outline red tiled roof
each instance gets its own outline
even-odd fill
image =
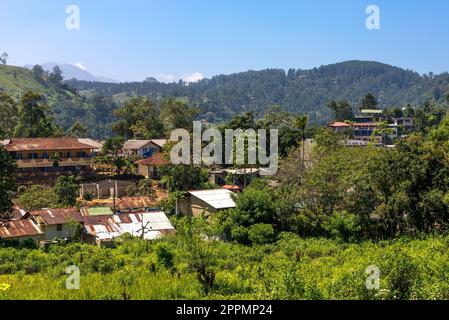
[[[149,165],[158,166],[169,165],[171,162],[167,159],[165,158],[164,154],[158,152],[147,158],[137,161],[136,164],[146,165],[149,166]]]
[[[52,209],[36,211],[30,211],[31,216],[40,216],[44,221],[47,225],[64,224],[68,222],[72,218],[79,222],[83,222],[83,218],[79,210],[75,208],[71,208],[67,209]]]
[[[30,236],[34,236],[43,234],[42,230],[31,220],[25,219],[21,220],[16,220],[8,222],[0,228],[0,237],[4,238],[23,237]]]
[[[241,187],[240,187],[236,185],[225,185],[221,187],[224,189],[230,190],[232,191],[236,191],[241,190]]]
[[[334,122],[329,125],[332,127],[351,127],[351,124],[350,124],[343,122]]]
[[[6,150],[10,152],[15,151],[31,151],[54,150],[81,150],[92,149],[93,147],[89,145],[81,143],[78,139],[74,138],[13,138],[5,146]]]

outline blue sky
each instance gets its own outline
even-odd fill
[[[129,0],[125,1],[101,0],[0,0],[0,52],[7,51],[10,57],[9,64],[20,65],[50,62],[69,63],[80,63],[92,73],[124,81],[141,80],[151,76],[167,81],[185,78],[210,77],[217,74],[272,68],[311,68],[325,64],[354,59],[363,60],[374,60],[415,70],[421,73],[449,71],[449,0],[420,1],[416,0],[306,0]],[[366,15],[365,8],[372,3],[380,8],[380,30],[368,30],[365,26]],[[80,30],[68,30],[65,26],[66,15],[65,10],[72,3],[80,8]]]

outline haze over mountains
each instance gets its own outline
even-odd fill
[[[90,73],[85,67],[83,67],[81,63],[72,64],[66,63],[60,63],[48,62],[50,63],[45,63],[41,65],[45,71],[51,72],[57,64],[61,69],[65,80],[74,79],[85,81],[94,81],[110,83],[118,83],[119,81],[109,78],[101,76],[95,76]],[[33,65],[26,65],[25,68],[32,69]]]

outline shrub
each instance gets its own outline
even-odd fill
[[[231,229],[231,239],[235,241],[242,244],[249,244],[248,233],[248,228],[246,228],[242,226],[237,226]]]
[[[174,254],[169,244],[164,242],[159,242],[161,243],[157,243],[154,249],[156,255],[157,263],[165,268],[172,268],[174,265],[173,261],[174,259]]]
[[[357,237],[358,233],[361,229],[356,215],[343,211],[341,212],[335,212],[333,215],[323,222],[323,229],[331,236],[338,240],[347,242],[353,240]]]
[[[271,224],[254,224],[249,228],[248,235],[248,239],[254,244],[260,244],[269,243],[273,241],[274,241],[274,230]]]

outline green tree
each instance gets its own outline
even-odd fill
[[[61,154],[59,152],[55,152],[51,157],[52,163],[53,168],[58,168],[61,160]]]
[[[361,111],[363,109],[376,109],[378,102],[376,98],[372,93],[368,93],[367,95],[362,98],[360,107]]]
[[[53,69],[49,76],[49,81],[56,87],[61,87],[63,79],[62,72],[59,66],[55,65]]]
[[[137,97],[129,100],[113,112],[118,121],[113,126],[113,131],[126,139],[134,138],[143,139],[160,138],[163,134],[163,127],[161,122],[159,119],[159,111],[155,103],[148,99]]]
[[[2,52],[4,53],[0,56],[0,63],[4,64],[5,65],[6,65],[8,58],[9,60],[9,56],[6,52]]]
[[[41,65],[35,65],[32,69],[33,74],[35,78],[42,81],[43,79],[44,81],[45,72]]]
[[[11,138],[13,134],[14,129],[18,122],[18,109],[17,105],[15,101],[11,96],[4,92],[0,92],[0,127],[2,132],[3,138]]]
[[[168,165],[160,168],[160,170],[162,177],[161,181],[167,186],[168,190],[172,192],[179,191],[183,191],[199,189],[207,189],[211,187],[208,182],[209,172],[208,170],[200,167],[201,166],[178,164],[180,165]]]
[[[14,161],[10,156],[8,152],[0,144],[0,224],[8,220],[10,216],[12,204],[10,196],[10,192],[15,189],[15,183],[16,165]]]
[[[82,138],[87,136],[88,130],[85,125],[77,121],[67,130],[66,135],[67,136],[71,137]]]
[[[79,189],[79,183],[75,176],[59,176],[53,188],[54,193],[56,196],[57,202],[59,206],[66,207],[72,207],[76,206],[77,202],[77,198]]]
[[[162,100],[160,108],[161,110],[160,115],[160,119],[163,125],[164,131],[166,136],[169,136],[173,130],[180,128],[185,129],[191,131],[192,129],[194,117],[198,114],[198,110],[190,107],[185,103],[173,98],[171,98]]]
[[[19,104],[18,119],[18,123],[14,131],[14,135],[17,137],[33,138],[40,137],[48,137],[54,135],[57,131],[57,127],[53,124],[53,119],[50,115],[50,109],[44,102],[44,97],[39,94],[28,91],[22,97]]]
[[[105,163],[115,166],[117,175],[120,175],[122,169],[125,164],[123,157],[119,154],[122,149],[125,141],[122,137],[117,136],[113,137],[107,139],[103,145],[101,152],[102,158]]]
[[[327,107],[334,111],[335,117],[333,118],[337,121],[341,121],[352,120],[354,116],[353,111],[351,106],[347,100],[343,100],[339,101],[332,100],[328,103]]]
[[[53,190],[44,188],[38,185],[33,185],[25,189],[24,191],[20,192],[19,196],[18,201],[22,208],[27,211],[32,210],[41,210],[44,208],[54,208],[58,206],[57,198]]]

